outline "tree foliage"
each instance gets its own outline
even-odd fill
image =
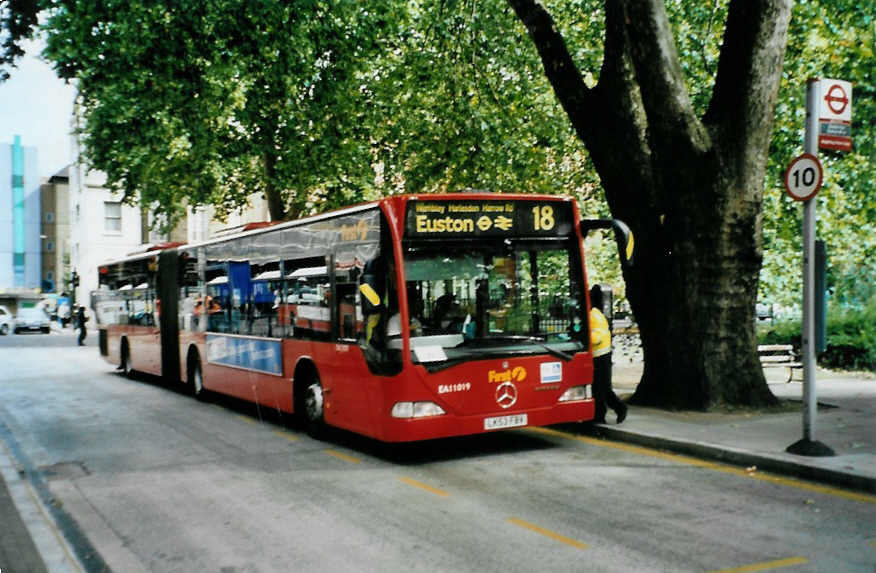
[[[876,154],[874,127],[876,123],[876,80],[873,63],[876,46],[876,5],[839,0],[829,2],[799,2],[792,17],[786,58],[768,164],[764,210],[764,264],[761,276],[761,299],[790,307],[798,307],[802,290],[801,206],[783,193],[784,170],[791,159],[802,152],[805,111],[805,89],[807,79],[816,77],[842,79],[853,83],[852,153],[820,151],[825,177],[823,187],[817,198],[817,238],[826,241],[828,257],[828,289],[833,302],[861,308],[876,292],[872,279],[876,274],[876,183],[873,176]]]
[[[347,0],[254,3],[241,0],[174,2],[100,0],[96,2],[57,2],[52,6],[46,27],[48,33],[46,55],[62,77],[76,80],[80,95],[84,151],[89,164],[108,173],[108,184],[168,215],[178,214],[184,199],[191,204],[210,203],[226,209],[241,205],[253,193],[263,193],[276,220],[301,212],[308,190],[317,184],[347,189],[354,197],[361,187],[346,176],[351,165],[368,164],[368,146],[356,132],[362,127],[348,117],[355,104],[354,83],[358,72],[369,61],[383,17],[377,2],[374,11],[362,10],[358,2]]]
[[[0,44],[0,85],[11,76],[6,66],[15,67],[15,61],[24,55],[24,51],[21,45],[23,40],[32,38],[36,27],[40,4],[39,0],[10,0],[0,4]]]
[[[389,37],[368,87],[369,106],[376,114],[369,123],[377,157],[386,179],[397,188],[420,192],[475,188],[503,191],[585,193],[596,181],[583,149],[550,92],[533,49],[508,31],[514,27],[515,17],[506,4],[496,1],[452,1],[411,3],[403,18],[397,22],[397,33]]]
[[[49,1],[46,56],[64,78],[76,81],[80,92],[81,134],[88,164],[107,172],[109,184],[161,213],[178,214],[185,199],[190,205],[209,203],[226,210],[242,205],[254,191],[267,196],[275,219],[407,189],[421,191],[469,188],[592,195],[597,180],[584,150],[549,91],[534,51],[523,39],[505,32],[514,25],[514,15],[505,3],[461,1],[410,3],[333,1],[254,3],[237,0],[187,3],[102,0],[98,2]]]

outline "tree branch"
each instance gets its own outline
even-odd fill
[[[602,108],[607,113],[599,115],[603,130],[616,136],[622,144],[610,151],[609,156],[615,159],[616,165],[639,166],[641,181],[630,181],[630,185],[615,185],[612,189],[647,193],[651,204],[655,203],[653,179],[647,133],[648,127],[641,94],[631,62],[622,8],[618,3],[610,0],[605,3],[605,36],[603,61],[598,84],[595,89],[595,100],[614,103]],[[631,179],[629,168],[619,167],[618,179]],[[628,201],[631,197],[623,196],[614,202],[619,204]],[[590,155],[596,155],[599,144],[595,142]]]
[[[690,101],[663,0],[626,0],[624,4],[626,26],[631,39],[629,45],[648,120],[652,149],[684,145],[698,151],[705,151],[710,145],[708,134],[695,114]]]
[[[533,0],[508,0],[518,18],[525,26],[541,58],[546,75],[551,84],[558,99],[580,136],[580,126],[586,123],[584,115],[592,98],[592,92],[586,85],[572,59],[563,37],[557,30],[553,19],[540,3]]]
[[[717,127],[725,144],[731,147],[744,147],[765,154],[769,143],[775,102],[780,82],[791,9],[791,0],[731,0],[714,90],[704,122]]]

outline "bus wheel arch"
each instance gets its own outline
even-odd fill
[[[199,400],[205,400],[207,393],[203,385],[203,373],[199,351],[195,345],[191,345],[188,350],[186,364],[187,380],[187,385],[192,396]]]

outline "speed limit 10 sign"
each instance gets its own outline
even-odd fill
[[[799,201],[807,201],[813,198],[822,186],[823,172],[820,162],[815,155],[805,153],[792,160],[785,173],[784,183],[787,194],[793,199]]]

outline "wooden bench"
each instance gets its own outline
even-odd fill
[[[763,368],[778,367],[783,367],[788,369],[788,376],[786,383],[792,382],[793,376],[794,369],[802,369],[803,365],[795,353],[792,345],[758,345],[758,352],[759,358]]]

